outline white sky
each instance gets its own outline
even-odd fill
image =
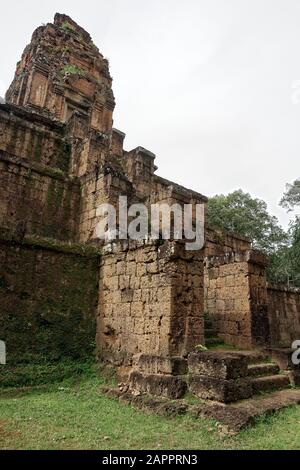
[[[126,133],[125,149],[129,149],[142,145],[157,154],[158,174],[209,196],[241,188],[267,201],[270,210],[285,226],[288,220],[284,210],[277,206],[286,184],[300,177],[299,159],[300,147],[300,70],[300,0],[112,0],[58,1],[44,2],[33,0],[21,1],[11,0],[1,4],[0,31],[0,95],[4,96],[6,90],[13,77],[15,66],[34,29],[43,23],[51,22],[56,11],[68,14],[89,32],[103,54],[109,58],[117,105],[113,125]]]

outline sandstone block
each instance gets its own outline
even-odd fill
[[[167,398],[176,399],[181,398],[186,393],[187,389],[187,382],[180,377],[178,377],[171,375],[165,375],[143,374],[139,372],[135,371],[131,373],[130,380],[130,385],[131,389],[141,392],[147,393],[151,395],[167,397]]]
[[[189,378],[189,390],[200,398],[217,401],[224,403],[229,403],[248,398],[252,396],[252,389],[251,382],[247,379],[243,378],[234,380],[226,380],[219,378],[202,375],[194,375]]]
[[[220,351],[204,351],[202,352],[194,352],[188,355],[188,361],[189,373],[228,380],[247,376],[248,359],[242,355],[225,353]]]
[[[187,360],[181,357],[172,357],[154,356],[142,354],[135,358],[134,363],[141,373],[154,374],[180,375],[186,375],[188,369],[187,364]]]

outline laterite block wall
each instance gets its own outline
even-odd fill
[[[0,246],[0,338],[6,342],[8,363],[28,361],[38,361],[42,359],[55,360],[65,357],[78,358],[93,354],[95,348],[96,312],[98,293],[99,256],[94,251],[53,242],[48,242],[38,239],[26,239],[21,242],[16,240],[1,238]]]

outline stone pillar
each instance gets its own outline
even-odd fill
[[[263,347],[269,346],[270,340],[270,326],[268,312],[268,302],[267,287],[266,272],[267,260],[265,255],[257,251],[252,250],[247,254],[249,274],[248,273],[249,285],[249,297],[251,316],[251,330],[252,346]]]
[[[249,348],[259,346],[267,346],[269,342],[269,325],[267,303],[267,287],[265,271],[266,265],[266,259],[264,255],[251,249],[238,253],[229,253],[225,255],[206,258],[205,283],[205,309],[213,321],[220,338],[226,344],[244,348]]]

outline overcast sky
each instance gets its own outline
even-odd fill
[[[272,213],[278,216],[282,224],[286,225],[288,219],[284,211],[277,206],[286,184],[300,177],[299,159],[300,145],[300,6],[299,0],[108,0],[63,0],[47,2],[33,0],[21,1],[11,0],[1,4],[0,31],[0,97],[4,94],[13,77],[15,66],[34,29],[43,23],[51,22],[56,11],[68,14],[89,32],[105,57],[109,58],[117,106],[114,115],[114,126],[126,133],[125,149],[130,149],[140,145],[154,152],[157,156],[158,174],[209,196],[229,192],[241,188],[255,196],[266,200]]]

